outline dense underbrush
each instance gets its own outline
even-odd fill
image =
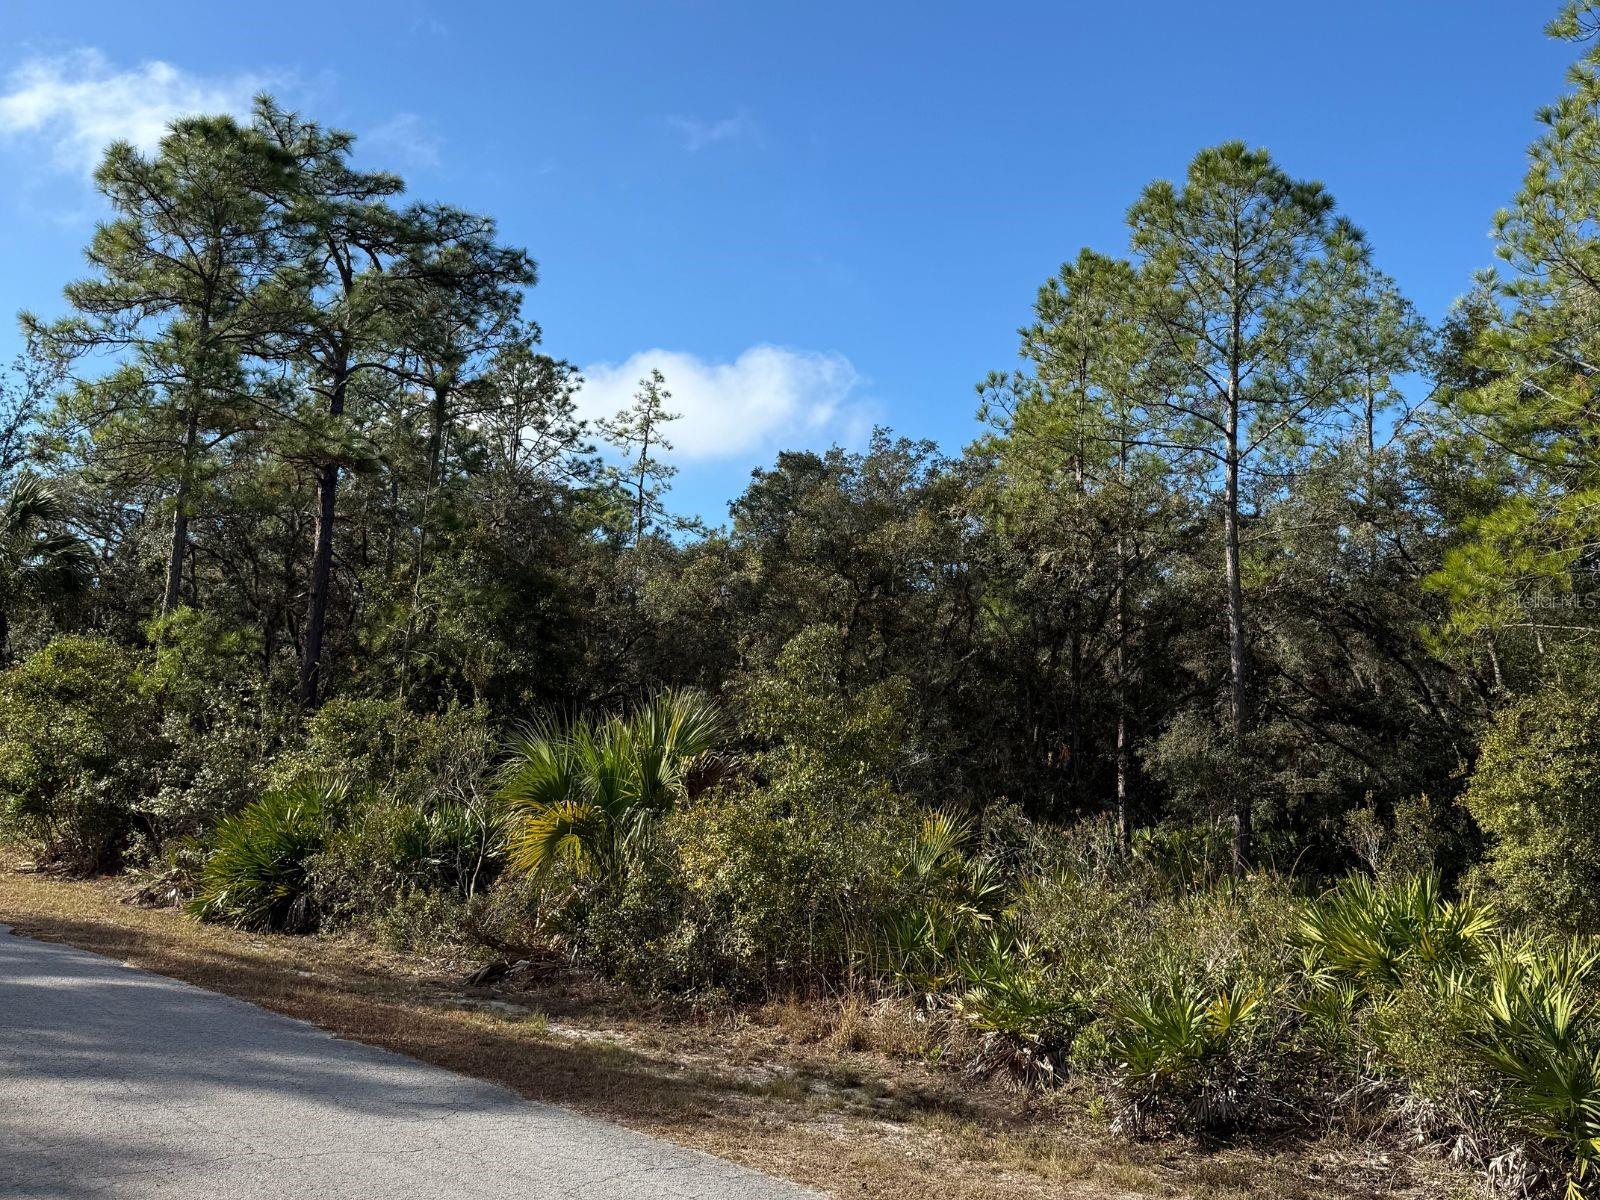
[[[197,919],[278,932],[361,929],[399,949],[459,946],[490,960],[552,949],[646,994],[741,1002],[802,993],[889,1001],[952,1035],[918,1054],[1043,1090],[1067,1083],[1093,1091],[1115,1127],[1136,1138],[1182,1129],[1211,1137],[1333,1129],[1427,1145],[1475,1166],[1507,1193],[1593,1192],[1600,1153],[1600,946],[1530,915],[1490,864],[1463,883],[1414,866],[1401,847],[1342,879],[1317,881],[1273,871],[1232,872],[1222,830],[1201,824],[1142,829],[1125,845],[1108,822],[1045,825],[1008,802],[958,811],[929,806],[903,788],[906,695],[890,682],[843,697],[797,653],[740,694],[740,721],[697,692],[665,692],[624,713],[541,722],[503,740],[476,709],[420,717],[394,701],[336,699],[292,732],[254,729],[165,684],[159,667],[86,638],[63,639],[2,678],[4,829],[40,859],[78,872],[126,868],[145,902],[183,905]],[[236,747],[236,759],[217,765],[179,737]],[[1507,764],[1493,797],[1508,804]]]

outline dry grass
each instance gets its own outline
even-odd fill
[[[129,907],[115,881],[70,882],[0,864],[0,921],[26,935],[71,944],[318,1024],[338,1035],[389,1049],[819,1188],[835,1196],[966,1200],[1059,1197],[1325,1200],[1334,1197],[1446,1197],[1466,1194],[1463,1181],[1427,1159],[1416,1161],[1333,1139],[1307,1144],[1207,1148],[1186,1142],[1131,1144],[1111,1136],[1090,1108],[1066,1094],[1039,1099],[968,1079],[931,1061],[958,1030],[933,1028],[902,1008],[851,998],[829,1005],[791,1001],[744,1010],[702,1010],[651,1005],[556,964],[548,964],[511,987],[465,989],[459,983],[459,965],[401,958],[357,939],[262,936],[199,925],[172,911]]]

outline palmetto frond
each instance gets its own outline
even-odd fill
[[[44,600],[59,600],[85,590],[93,576],[94,558],[90,547],[78,537],[54,527],[65,517],[65,508],[57,494],[45,481],[32,477],[22,477],[0,505],[0,605],[10,597],[25,595]]]
[[[53,488],[42,479],[32,476],[25,476],[17,481],[4,504],[0,506],[0,539],[8,539],[25,535],[37,527],[59,521],[64,514],[64,508]]]
[[[593,869],[598,856],[593,852],[607,832],[603,812],[593,805],[580,799],[563,799],[531,811],[517,824],[509,845],[510,862],[514,869],[531,873],[564,860],[580,874]]]
[[[612,868],[638,852],[649,839],[655,820],[688,795],[690,773],[726,736],[726,726],[713,701],[695,692],[674,691],[660,694],[632,714],[595,721],[579,718],[564,725],[547,720],[535,723],[514,743],[499,793],[511,817],[510,860],[514,868],[532,874],[564,861],[580,876]]]
[[[1485,952],[1495,923],[1491,909],[1468,900],[1445,901],[1437,877],[1424,876],[1384,887],[1360,877],[1349,879],[1307,911],[1300,924],[1299,941],[1310,957],[1312,966],[1338,978],[1354,980],[1367,987],[1388,987],[1397,984],[1409,965],[1418,964],[1446,969],[1454,963],[1473,960]]]

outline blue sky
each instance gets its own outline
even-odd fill
[[[1148,180],[1178,175],[1197,147],[1234,137],[1267,146],[1293,174],[1322,180],[1373,241],[1378,259],[1429,317],[1438,317],[1491,255],[1487,229],[1519,181],[1535,108],[1555,97],[1574,49],[1542,38],[1547,5],[1521,0],[1343,0],[1336,4],[1155,0],[1142,3],[656,2],[276,2],[266,5],[8,0],[0,64],[0,310],[56,312],[99,210],[86,180],[96,147],[110,135],[148,139],[176,109],[237,106],[266,86],[285,104],[362,135],[364,161],[400,171],[417,194],[496,214],[506,238],[533,251],[544,276],[529,301],[551,351],[589,369],[591,409],[616,408],[649,362],[660,362],[680,406],[678,507],[719,521],[751,470],[783,446],[857,442],[874,421],[960,449],[974,434],[975,381],[1014,362],[1016,337],[1038,283],[1085,244],[1120,252],[1125,209]],[[0,328],[0,354],[16,349],[10,321]]]

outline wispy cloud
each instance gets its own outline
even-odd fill
[[[412,11],[410,32],[413,37],[440,38],[449,35],[450,29],[434,10],[423,4],[414,4]]]
[[[430,122],[414,113],[402,112],[363,135],[357,144],[363,149],[376,151],[389,161],[417,168],[432,168],[440,165],[443,146],[443,139]]]
[[[49,163],[59,170],[91,172],[107,144],[122,139],[147,150],[155,147],[170,121],[189,113],[246,112],[254,93],[281,80],[263,74],[247,73],[215,77],[199,76],[161,60],[120,70],[98,49],[84,49],[58,56],[30,58],[10,74],[0,95],[0,140],[36,146],[44,152]]]
[[[593,364],[584,369],[586,383],[579,397],[580,413],[589,418],[608,417],[629,406],[639,380],[655,368],[662,372],[672,396],[667,408],[683,416],[667,430],[678,460],[699,461],[749,457],[779,448],[860,441],[872,426],[872,407],[862,395],[864,379],[845,355],[763,344],[748,348],[731,362],[713,362],[691,353],[654,349],[638,352],[623,362]]]
[[[719,143],[752,138],[758,136],[758,128],[752,118],[743,112],[732,116],[713,120],[677,115],[666,117],[666,123],[680,138],[686,150],[695,152]]]

